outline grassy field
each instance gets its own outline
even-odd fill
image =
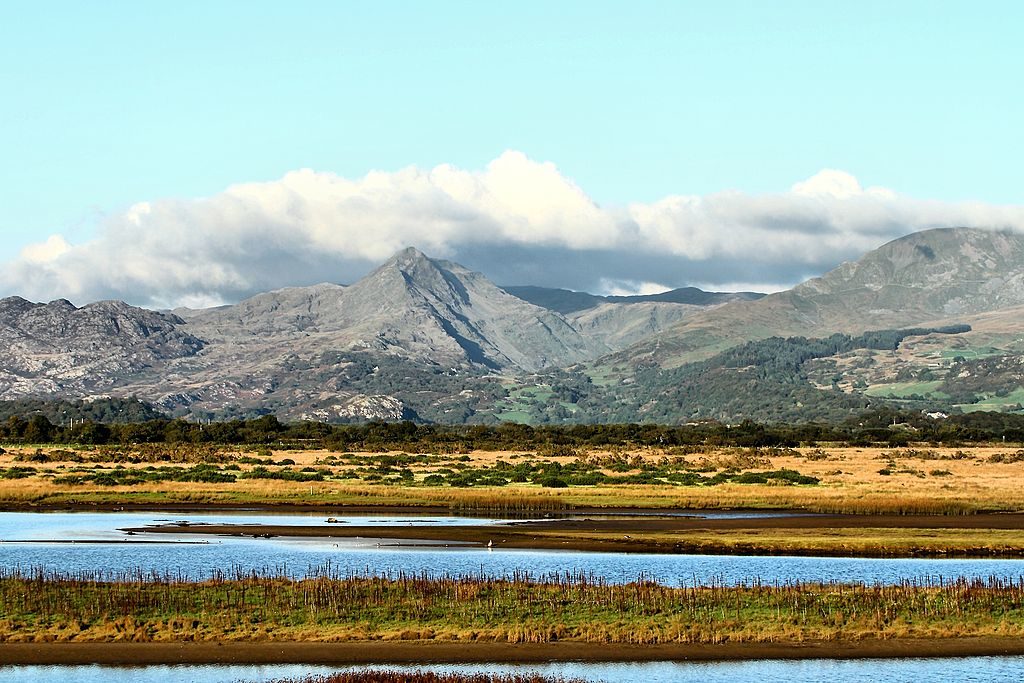
[[[947,394],[937,391],[944,383],[941,379],[932,381],[904,382],[894,382],[872,386],[863,392],[868,396],[887,398],[904,399],[913,396],[929,396],[935,398],[950,398]]]
[[[671,588],[649,582],[609,585],[578,575],[538,582],[519,577],[505,579],[393,577],[317,577],[296,581],[270,576],[249,576],[193,584],[145,576],[108,582],[89,577],[25,576],[7,570],[0,579],[0,642],[328,641],[333,642],[394,640],[529,643],[564,641],[641,644],[841,641],[865,639],[1024,636],[1024,586],[1016,582],[959,580],[940,584],[883,586],[792,584]]]
[[[962,404],[958,406],[965,412],[985,411],[1015,410],[1017,405],[1024,405],[1024,388],[1019,388],[1004,396],[992,396],[983,399],[973,404]]]

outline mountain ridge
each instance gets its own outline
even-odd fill
[[[0,361],[0,398],[138,396],[171,413],[203,418],[272,413],[284,418],[324,420],[407,419],[442,422],[513,420],[684,419],[699,415],[720,417],[754,404],[742,399],[753,391],[776,397],[757,404],[759,416],[775,401],[797,401],[778,413],[789,418],[819,401],[837,411],[884,400],[914,406],[948,405],[956,372],[970,378],[970,390],[954,392],[960,403],[1014,410],[1024,401],[1014,390],[1024,349],[1024,235],[971,229],[936,229],[902,237],[787,291],[765,296],[697,292],[685,288],[653,297],[627,297],[625,301],[573,292],[559,304],[566,291],[534,288],[526,295],[552,298],[545,307],[530,302],[457,263],[429,257],[414,248],[403,249],[352,285],[323,284],[264,292],[236,304],[195,311],[155,312],[108,300],[77,308],[63,299],[39,305],[14,296],[0,301],[0,341],[9,351]],[[747,342],[767,340],[763,348],[789,354],[805,348],[830,349],[812,340],[913,327],[940,328],[967,322],[973,329],[953,335],[923,333],[909,336],[891,351],[835,343],[835,357],[815,353],[781,373],[777,367],[743,369],[711,364],[707,375],[674,371]],[[750,384],[760,375],[771,376],[773,384]],[[670,390],[675,380],[685,381],[686,392]],[[577,306],[564,314],[548,306]]]
[[[713,310],[701,312],[598,363],[606,365],[633,361],[670,367],[706,358],[741,342],[777,336],[826,336],[834,332],[853,333],[928,324],[943,324],[961,317],[1024,304],[1024,234],[971,228],[938,228],[910,234],[887,243],[856,261],[845,263],[821,276],[806,281],[789,290],[768,295],[758,300],[731,302]]]

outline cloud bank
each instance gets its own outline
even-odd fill
[[[537,284],[603,293],[691,285],[726,289],[737,283],[757,283],[760,289],[780,289],[827,270],[899,236],[930,227],[960,226],[1024,229],[1024,206],[998,206],[979,203],[950,203],[909,198],[883,188],[863,188],[855,177],[829,168],[781,193],[754,195],[731,191],[701,196],[669,196],[652,203],[602,208],[551,163],[533,161],[520,152],[507,151],[480,171],[464,170],[443,164],[427,171],[412,167],[393,172],[374,171],[355,181],[329,173],[299,170],[271,182],[238,184],[211,198],[144,202],[106,220],[93,240],[73,245],[59,235],[29,246],[0,272],[0,294],[43,300],[66,297],[77,303],[114,297],[150,307],[203,306],[235,301],[264,290],[323,282],[351,283],[407,245],[476,268],[500,284]]]

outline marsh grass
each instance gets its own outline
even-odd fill
[[[300,678],[274,679],[268,683],[585,683],[580,679],[568,679],[560,677],[551,677],[538,674],[522,674],[440,673],[425,671],[398,671],[385,669],[353,672],[345,672],[326,675],[319,675]]]
[[[581,573],[535,578],[521,572],[505,578],[340,575],[327,566],[298,581],[263,572],[216,574],[199,584],[177,577],[134,572],[119,574],[61,574],[0,569],[0,641],[331,641],[420,640],[544,643],[562,640],[630,644],[754,642],[782,642],[871,638],[1024,635],[1024,583],[1005,579],[908,581],[895,585],[858,585],[753,581],[741,586],[712,583],[676,589],[644,579],[618,586]]]

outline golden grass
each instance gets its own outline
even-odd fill
[[[170,482],[132,486],[64,485],[55,483],[41,473],[45,470],[60,474],[83,464],[15,462],[15,456],[35,449],[10,448],[0,459],[0,467],[34,467],[40,474],[23,479],[0,479],[0,505],[52,505],[150,503],[189,503],[396,506],[439,506],[459,510],[527,510],[599,507],[719,509],[723,508],[798,509],[821,512],[962,514],[985,510],[1024,511],[1024,487],[1020,486],[1024,463],[991,462],[992,455],[1013,453],[1013,447],[923,448],[911,449],[849,448],[803,449],[773,452],[760,469],[789,469],[820,478],[820,485],[811,487],[746,484],[725,484],[712,487],[655,485],[609,485],[548,489],[533,485],[467,488],[400,486],[363,482],[331,481],[306,483],[245,478],[233,483],[217,484]],[[323,467],[323,460],[334,454],[324,451],[283,451],[272,454],[275,459],[291,458],[296,467]],[[705,453],[684,456],[692,464],[727,464],[739,449],[711,449]],[[516,462],[520,452],[489,452],[470,453],[470,466],[491,466],[499,460]],[[657,448],[630,452],[626,455],[656,462],[663,457],[678,457]],[[419,478],[433,471],[438,465],[411,466]],[[353,464],[328,467],[337,474],[353,469]],[[593,451],[589,457],[607,456],[607,452]],[[130,468],[148,464],[124,464]]]

